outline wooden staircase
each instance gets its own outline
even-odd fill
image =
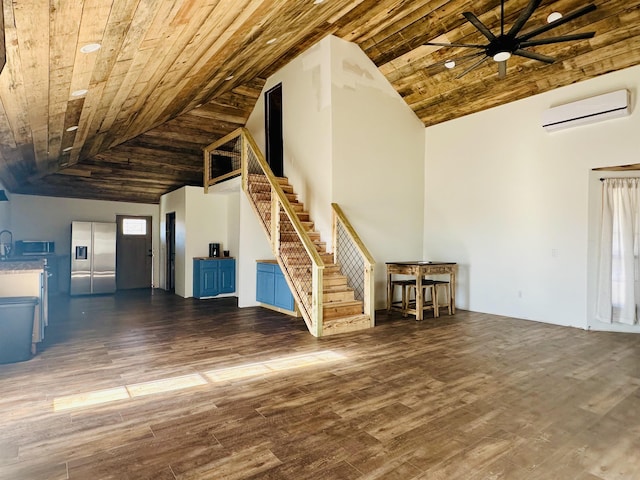
[[[293,188],[288,182],[287,178],[275,177],[278,183],[324,264],[322,279],[322,336],[358,330],[371,327],[371,317],[363,312],[363,301],[356,299],[352,288],[348,286],[347,277],[343,275],[339,265],[335,263],[333,254],[326,251],[326,243],[321,240],[320,233],[315,230],[309,214],[298,200]],[[296,298],[310,305],[312,293],[309,288],[301,289],[299,285],[311,285],[310,278],[312,274],[311,266],[302,259],[298,259],[295,252],[296,246],[299,245],[297,233],[288,216],[280,214],[280,250],[274,253]],[[248,194],[265,225],[271,225],[272,188],[266,176],[257,174],[248,174],[247,182]]]

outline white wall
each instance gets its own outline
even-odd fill
[[[64,198],[12,194],[9,202],[4,203],[10,207],[10,224],[8,229],[12,231],[14,241],[26,239],[32,239],[54,241],[58,259],[59,281],[58,288],[62,291],[68,291],[69,283],[71,221],[77,221],[115,222],[117,215],[152,216],[153,241],[152,246],[154,258],[153,269],[153,286],[159,286],[159,210],[157,205],[132,203]]]
[[[258,260],[274,258],[269,242],[262,226],[258,223],[257,216],[243,191],[239,196],[239,253],[237,261],[237,272],[236,285],[239,307],[257,306],[256,297],[256,261]]]
[[[267,238],[254,212],[245,195],[241,190],[241,178],[237,178],[209,187],[209,196],[216,197],[219,201],[225,200],[226,234],[226,240],[221,240],[223,250],[229,250],[230,256],[236,258],[236,291],[233,295],[238,297],[238,307],[257,306],[256,297],[256,261],[262,259],[272,259],[273,255]],[[222,217],[215,222],[223,221]],[[220,203],[217,208],[223,208]]]
[[[297,57],[280,70],[267,79],[260,98],[248,119],[246,126],[263,152],[265,152],[265,122],[264,93],[280,83],[282,84],[283,106],[284,173],[294,187],[300,201],[304,204],[322,235],[324,241],[331,242],[331,233],[330,216],[327,209],[331,201],[332,182],[331,77],[331,44],[328,37]]]
[[[423,211],[424,126],[357,45],[329,36],[295,59],[268,79],[263,92],[282,82],[283,96],[283,132],[285,156],[284,171],[308,210],[323,240],[331,251],[332,214],[330,204],[335,201],[341,206],[376,260],[376,303],[379,309],[385,302],[385,261],[418,258],[422,253]],[[264,150],[264,104],[259,100],[247,123],[247,127]]]
[[[588,237],[591,222],[597,221],[597,213],[589,210],[591,168],[639,162],[637,134],[640,128],[640,117],[636,112],[630,117],[548,134],[540,126],[541,113],[549,107],[622,88],[631,89],[635,103],[640,67],[633,67],[426,129],[424,257],[435,260],[451,260],[460,263],[457,305],[465,309],[584,328],[588,325],[587,308],[594,298],[587,289],[589,260]]]
[[[377,308],[382,308],[386,301],[386,261],[421,259],[423,236],[424,147],[424,126],[377,68],[357,45],[334,37],[328,37],[331,43],[332,79],[332,201],[339,204],[377,262],[375,268]],[[330,215],[327,204],[324,213]]]
[[[176,212],[176,252],[175,269],[176,273],[175,294],[185,297],[191,297],[193,293],[193,257],[207,257],[209,253],[208,248],[210,243],[220,243],[225,250],[229,242],[228,231],[228,194],[205,194],[202,187],[186,186],[161,197],[160,209],[161,219],[161,228],[163,239],[162,263],[163,279],[165,278],[166,262],[166,241],[165,234],[167,213]]]

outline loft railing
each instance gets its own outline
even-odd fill
[[[333,233],[334,263],[341,265],[341,273],[346,276],[349,287],[353,289],[356,299],[363,301],[363,313],[368,314],[373,328],[375,321],[374,286],[374,269],[375,261],[348,220],[339,205],[332,203],[333,217]]]
[[[242,174],[242,186],[259,218],[286,280],[297,302],[304,320],[310,332],[315,336],[322,336],[323,300],[323,277],[324,263],[312,241],[259,149],[246,129],[241,128],[205,148],[204,188],[207,193],[209,186]],[[231,158],[221,169],[214,163],[221,158]],[[211,177],[217,172],[217,177]]]
[[[215,184],[241,175],[242,159],[242,138],[237,129],[235,131],[204,148],[204,177],[203,182],[205,193],[207,193],[209,187]]]

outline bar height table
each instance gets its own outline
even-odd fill
[[[392,278],[393,274],[414,276],[416,280],[416,309],[407,312],[415,314],[417,320],[423,320],[423,305],[424,303],[422,283],[424,277],[429,275],[444,274],[448,274],[450,278],[451,294],[449,300],[451,303],[451,311],[455,315],[455,304],[456,276],[457,264],[453,262],[423,261],[403,261],[401,262],[386,262],[387,268],[387,309],[390,308],[392,300],[391,296],[392,292]],[[437,312],[438,306],[435,306],[434,312]]]

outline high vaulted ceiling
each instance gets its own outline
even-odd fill
[[[557,58],[551,66],[528,58],[511,57],[505,79],[499,79],[493,60],[457,79],[460,69],[444,69],[444,60],[469,53],[467,49],[425,46],[426,42],[486,43],[486,39],[462,15],[470,10],[497,35],[500,28],[500,0],[325,0],[321,3],[303,0],[3,0],[7,63],[0,77],[0,182],[13,193],[157,203],[162,194],[185,185],[202,185],[202,148],[244,123],[259,96],[265,79],[329,33],[358,44],[427,126],[458,117],[640,63],[640,0],[543,0],[522,31],[541,26],[552,10],[566,14],[591,2],[597,10],[548,32],[548,37],[595,30],[593,39],[534,47],[530,50]],[[511,25],[530,0],[505,0],[506,25]],[[99,42],[101,49],[82,54],[82,46]]]

